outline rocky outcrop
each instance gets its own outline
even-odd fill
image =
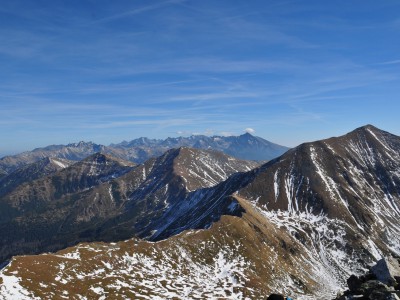
[[[386,284],[391,286],[395,286],[400,284],[400,266],[399,259],[396,259],[392,257],[390,257],[379,260],[376,265],[371,268],[372,273],[375,275],[378,280]]]
[[[372,266],[367,274],[360,276],[351,275],[347,280],[348,288],[342,295],[338,296],[335,300],[348,300],[357,299],[380,300],[395,300],[400,299],[400,270],[399,266],[400,262],[400,258],[388,257],[378,261],[376,265]]]

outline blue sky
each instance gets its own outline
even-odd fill
[[[398,0],[389,1],[355,0],[322,1],[300,0],[296,1],[178,0],[162,1],[116,0],[29,1],[5,0],[0,7],[0,156],[51,144],[64,144],[82,140],[108,144],[145,136],[153,138],[195,134],[221,135],[242,134],[247,127],[255,130],[254,134],[283,145],[294,146],[304,142],[340,135],[366,124],[371,124],[400,136],[400,4]]]

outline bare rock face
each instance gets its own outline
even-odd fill
[[[395,300],[400,299],[400,288],[398,272],[399,270],[399,259],[392,257],[387,257],[380,260],[372,267],[368,273],[362,276],[351,275],[347,281],[349,289],[342,295],[335,300],[367,299],[374,300]]]
[[[376,276],[378,280],[388,285],[393,286],[400,284],[400,265],[398,260],[392,257],[387,257],[389,258],[384,258],[378,261],[376,265],[372,267],[371,272]]]

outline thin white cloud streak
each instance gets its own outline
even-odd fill
[[[192,5],[182,5],[201,14],[204,18],[197,24],[208,24],[210,27],[208,31],[208,37],[213,38],[219,43],[223,41],[230,44],[240,41],[256,41],[264,45],[272,45],[277,44],[284,45],[291,48],[315,48],[319,45],[312,44],[296,36],[291,35],[287,33],[279,26],[270,22],[264,22],[261,24],[254,21],[254,16],[262,16],[266,19],[268,15],[273,15],[278,12],[274,8],[284,7],[288,5],[297,1],[283,1],[277,4],[269,4],[261,10],[246,12],[241,12],[237,14],[229,8],[215,10],[201,9]]]
[[[398,60],[387,61],[385,62],[377,63],[377,65],[393,65],[400,64],[400,59]]]
[[[33,57],[42,61],[59,65],[59,61],[75,57],[77,52],[80,57],[88,57],[87,61],[97,61],[94,67],[86,67],[87,71],[104,69],[104,73],[111,72],[114,67],[126,66],[126,61],[131,61],[135,56],[152,51],[147,38],[144,35],[143,39],[132,40],[132,34],[127,32],[115,35],[106,32],[101,35],[93,29],[83,33],[77,28],[72,28],[68,35],[63,28],[57,28],[52,37],[29,31],[9,33],[5,32],[9,45],[0,47],[0,50],[10,56]],[[210,27],[207,36],[212,37],[222,43],[229,45],[233,41],[253,39],[265,43],[287,44],[292,46],[311,47],[305,42],[300,40],[296,37],[289,36],[273,26],[264,24],[260,25],[245,19],[240,19],[233,21],[219,21]],[[147,63],[145,67],[138,61],[133,60],[137,68],[132,68],[132,62],[129,67],[130,71],[126,74],[136,74],[131,69],[139,69],[139,73],[170,72],[168,71],[190,72],[194,69],[190,61],[174,61],[175,68],[159,62],[153,65]],[[236,62],[224,65],[220,62],[209,61],[208,66],[205,61],[199,61],[196,70],[200,72],[245,72],[250,62]],[[163,6],[181,2],[179,1],[167,1],[112,16],[103,20],[118,18],[131,14],[141,13],[148,10],[157,9]],[[168,36],[180,39],[179,34],[167,26],[163,31]],[[274,66],[262,64],[257,69],[263,71],[274,68]],[[66,65],[61,67],[76,69],[76,65],[70,66]],[[196,22],[207,27],[207,22]],[[84,72],[85,68],[83,65],[80,70]],[[251,69],[258,65],[257,61]],[[108,65],[113,63],[113,68]],[[13,48],[17,51],[9,51]],[[63,32],[61,37],[59,31]],[[29,40],[33,42],[24,43]],[[120,45],[120,47],[113,46]]]
[[[96,84],[91,86],[77,84],[66,89],[39,87],[31,87],[27,90],[21,92],[21,83],[16,84],[9,96],[15,96],[15,94],[29,95],[30,91],[34,93],[52,93],[83,94],[94,94],[109,92],[119,97],[125,93],[142,89],[149,92],[148,97],[153,97],[152,93],[158,90],[160,94],[158,99],[146,99],[146,101],[155,102],[204,100],[208,99],[249,97],[254,98],[281,96],[292,100],[310,97],[321,94],[341,90],[377,84],[399,79],[398,75],[351,64],[347,62],[333,62],[329,64],[315,64],[311,65],[304,62],[291,63],[287,62],[276,62],[271,65],[267,62],[259,61],[239,62],[240,68],[236,69],[234,61],[224,60],[203,60],[199,61],[192,59],[182,68],[178,67],[179,63],[171,62],[171,69],[165,66],[157,66],[153,71],[161,72],[163,70],[167,72],[181,72],[187,70],[193,72],[204,71],[208,77],[210,69],[224,71],[231,74],[235,69],[239,74],[246,73],[269,73],[266,69],[262,68],[263,64],[272,67],[271,73],[290,74],[294,77],[290,80],[284,80],[279,83],[269,82],[264,83],[257,78],[254,82],[252,77],[247,81],[242,78],[230,85],[218,85],[210,86],[206,92],[195,91],[205,85],[193,87],[189,83],[210,82],[206,79],[193,79],[162,83],[136,83],[123,85],[106,83],[102,85]],[[186,83],[191,90],[189,94],[179,89],[165,90],[152,88],[180,85],[184,87]],[[140,72],[147,72],[145,65]],[[243,87],[241,91],[236,89],[238,85]],[[222,89],[228,92],[215,92]]]
[[[197,101],[216,100],[220,99],[249,98],[258,98],[259,95],[255,94],[257,93],[242,92],[229,92],[225,93],[216,93],[200,94],[196,94],[182,95],[175,97],[169,98],[170,101],[191,101],[195,100]]]
[[[237,19],[233,20],[225,19],[222,24],[222,28],[226,28],[225,33],[226,31],[227,37],[232,36],[237,39],[246,40],[250,40],[257,41],[265,45],[282,45],[291,48],[311,49],[320,47],[319,45],[313,44],[302,39],[284,32],[285,31],[281,29],[276,26],[268,24],[263,24],[261,25],[245,19]]]
[[[136,64],[135,68],[126,65],[122,66],[118,66],[114,69],[109,69],[108,67],[100,66],[93,69],[84,67],[79,69],[83,73],[95,75],[107,75],[107,77],[122,76],[145,74],[176,73],[189,74],[207,73],[207,74],[230,73],[264,73],[287,72],[301,68],[302,66],[294,62],[283,60],[279,61],[262,59],[258,60],[233,60],[217,57],[212,58],[202,57],[193,57],[195,58],[172,59],[168,60],[168,62],[162,61],[163,62],[141,64],[141,63]]]
[[[31,104],[18,107],[4,107],[0,112],[1,124],[5,126],[28,126],[36,128],[44,127],[48,127],[48,124],[52,124],[52,129],[60,128],[65,129],[72,129],[76,128],[89,129],[126,128],[130,126],[160,126],[167,127],[192,124],[226,124],[231,122],[226,120],[226,114],[230,112],[235,115],[234,109],[241,106],[246,107],[253,103],[225,103],[221,105],[213,104],[202,106],[170,108],[168,109],[155,109],[152,107],[138,107],[111,105],[91,105],[87,104],[51,103],[46,101],[41,103],[36,102]],[[179,119],[175,116],[183,116]]]
[[[30,95],[32,100],[36,95],[38,100],[44,97],[43,95],[62,94],[77,94],[81,95],[102,94],[106,93],[119,94],[126,92],[141,91],[139,90],[147,89],[154,90],[155,88],[159,88],[171,86],[189,86],[190,84],[210,81],[208,78],[202,78],[200,79],[193,79],[170,81],[150,83],[152,82],[143,83],[139,82],[135,82],[126,84],[115,83],[93,84],[88,85],[83,83],[74,87],[67,88],[51,87],[47,85],[39,86],[24,84],[24,90],[21,90],[21,83],[11,84],[4,84],[0,85],[0,88],[3,92],[0,97],[18,99],[28,99]]]
[[[117,20],[123,18],[155,10],[171,5],[178,4],[183,2],[187,0],[168,0],[170,1],[165,1],[155,4],[142,7],[133,9],[117,14],[99,19],[90,23],[91,24],[104,23]]]

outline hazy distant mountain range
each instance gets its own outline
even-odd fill
[[[53,145],[42,148],[38,148],[31,151],[11,156],[7,156],[0,159],[0,177],[8,174],[21,167],[37,161],[44,158],[58,158],[76,161],[81,160],[95,153],[100,152],[118,158],[141,164],[150,158],[159,156],[169,149],[183,147],[189,147],[199,149],[211,149],[220,151],[240,159],[251,160],[266,161],[276,157],[286,152],[289,148],[275,144],[259,137],[247,133],[239,136],[231,136],[227,137],[217,136],[212,137],[197,135],[188,137],[168,138],[164,140],[149,139],[144,137],[133,140],[129,142],[125,141],[119,144],[112,144],[108,146],[101,145],[90,142],[82,142],[65,145]]]
[[[263,299],[266,295],[276,292],[291,296],[295,299],[332,299],[340,289],[344,289],[349,274],[361,274],[369,265],[385,255],[400,255],[400,137],[367,125],[342,136],[300,145],[261,165],[229,156],[220,152],[183,147],[169,150],[138,165],[107,154],[97,153],[71,165],[65,161],[62,169],[42,172],[44,176],[11,184],[0,199],[0,253],[3,260],[13,255],[56,250],[84,241],[88,242],[54,253],[31,256],[16,256],[8,266],[0,272],[0,297],[17,296],[22,299],[50,298],[56,294],[67,298],[88,299],[111,296],[149,299],[178,298]],[[264,144],[249,134],[234,138],[250,148],[261,149]],[[132,149],[142,143],[148,145],[159,142],[143,139],[135,142],[112,145],[113,149]],[[170,141],[165,140],[166,147],[171,147]]]

